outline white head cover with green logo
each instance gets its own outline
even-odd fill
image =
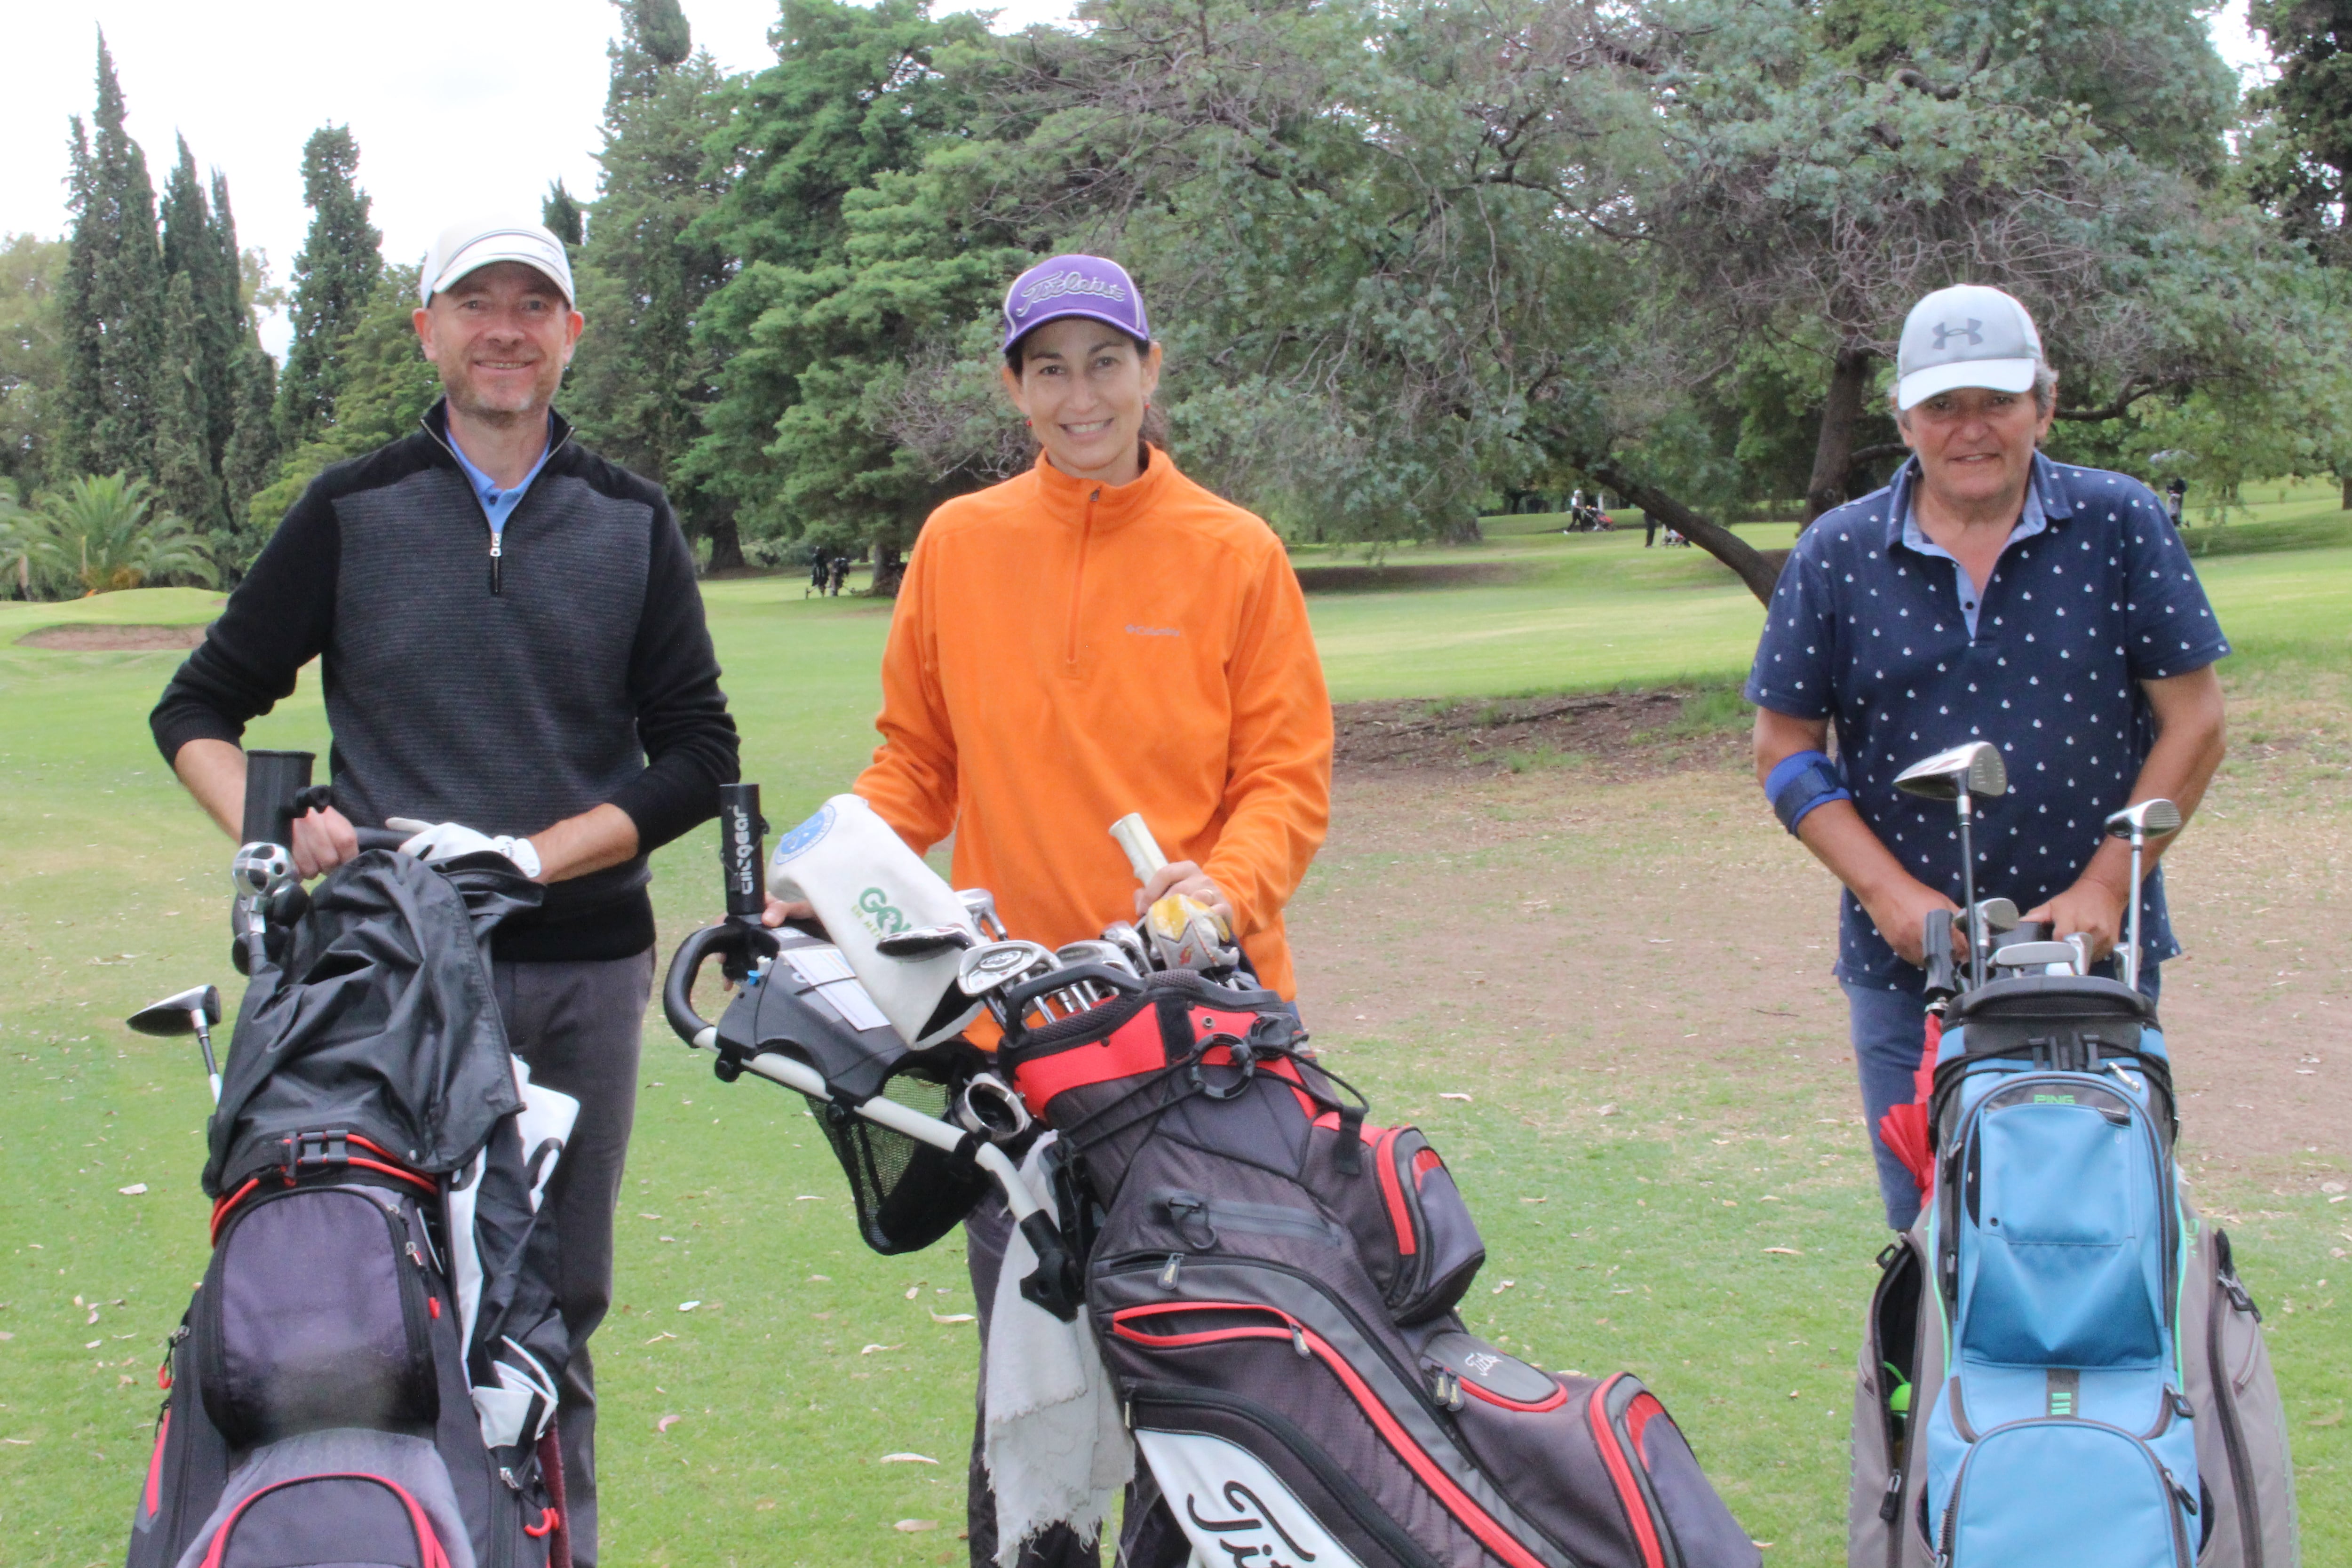
[[[876,946],[883,937],[919,928],[950,925],[974,930],[964,902],[861,797],[846,794],[833,797],[779,842],[770,862],[767,888],[778,900],[807,901],[882,1014],[911,1046],[921,1048],[952,1037],[981,1013],[980,1001],[940,1013],[941,1003],[956,987],[960,953],[953,950],[919,960],[885,957]]]

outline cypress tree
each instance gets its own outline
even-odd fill
[[[334,420],[336,399],[343,376],[341,342],[364,310],[383,270],[380,233],[369,224],[370,198],[354,184],[359,151],[348,127],[328,125],[314,132],[305,145],[303,162],[305,201],[315,216],[294,268],[291,307],[293,336],[278,386],[278,431],[280,446],[289,450]]]
[[[72,117],[68,205],[74,218],[60,294],[61,317],[66,323],[63,430],[57,475],[148,472],[154,453],[154,384],[163,350],[163,277],[157,238],[154,192],[142,150],[124,130],[125,109],[113,62],[101,35],[98,48],[97,98],[90,135],[79,116]]]
[[[568,247],[579,247],[584,240],[584,220],[583,208],[560,179],[551,183],[542,204],[542,223]]]
[[[592,324],[570,376],[565,405],[590,441],[614,459],[665,484],[690,536],[710,539],[713,567],[741,564],[732,502],[685,475],[681,460],[701,430],[701,410],[716,392],[717,352],[693,335],[696,315],[729,274],[727,254],[694,228],[717,205],[725,179],[706,156],[705,143],[728,122],[722,76],[707,53],[690,53],[691,38],[674,0],[619,0],[621,36],[607,48],[611,62],[600,184],[576,267],[582,310]]]
[[[173,271],[165,289],[163,352],[154,378],[155,433],[152,470],[157,499],[163,511],[182,518],[209,546],[227,535],[229,525],[209,443],[211,415],[205,382],[205,324],[189,271]]]

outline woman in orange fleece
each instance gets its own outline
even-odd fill
[[[1287,998],[1296,993],[1282,911],[1326,835],[1333,721],[1301,593],[1280,541],[1261,519],[1190,481],[1142,432],[1162,360],[1134,283],[1115,262],[1063,255],[1023,273],[1005,296],[1004,384],[1043,450],[1030,472],[940,506],[929,519],[908,563],[883,663],[882,745],[854,787],[919,853],[954,832],[953,882],[992,889],[1010,931],[1052,947],[1098,933],[1172,889],[1207,902],[1228,919],[1261,983]],[[1190,1550],[1162,1509],[1137,1508],[1131,1496],[1122,1561],[1142,1568],[1185,1563]],[[969,1257],[984,1322],[1009,1222],[998,1199],[967,1221]],[[1139,810],[1172,862],[1139,891],[1108,826]],[[975,1436],[970,1521],[972,1563],[995,1563],[995,1511]],[[1029,1545],[1020,1562],[1044,1568],[1096,1561],[1096,1545],[1058,1526]]]

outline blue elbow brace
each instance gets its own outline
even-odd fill
[[[1766,780],[1765,791],[1780,821],[1790,834],[1796,835],[1801,821],[1814,809],[1833,801],[1853,800],[1834,761],[1820,751],[1806,751],[1791,754],[1776,765]]]

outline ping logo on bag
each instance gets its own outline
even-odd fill
[[[2037,1092],[2032,1095],[2032,1102],[2036,1104],[2074,1104],[2077,1102],[2075,1095],[2069,1093],[2057,1093]]]
[[[855,902],[855,908],[860,921],[875,937],[878,938],[898,933],[908,929],[908,921],[902,911],[889,902],[887,896],[880,887],[868,887],[858,895]]]
[[[1135,1436],[1201,1563],[1221,1562],[1243,1568],[1363,1568],[1362,1564],[1318,1524],[1307,1509],[1263,1462],[1234,1443],[1204,1434],[1138,1429]]]

